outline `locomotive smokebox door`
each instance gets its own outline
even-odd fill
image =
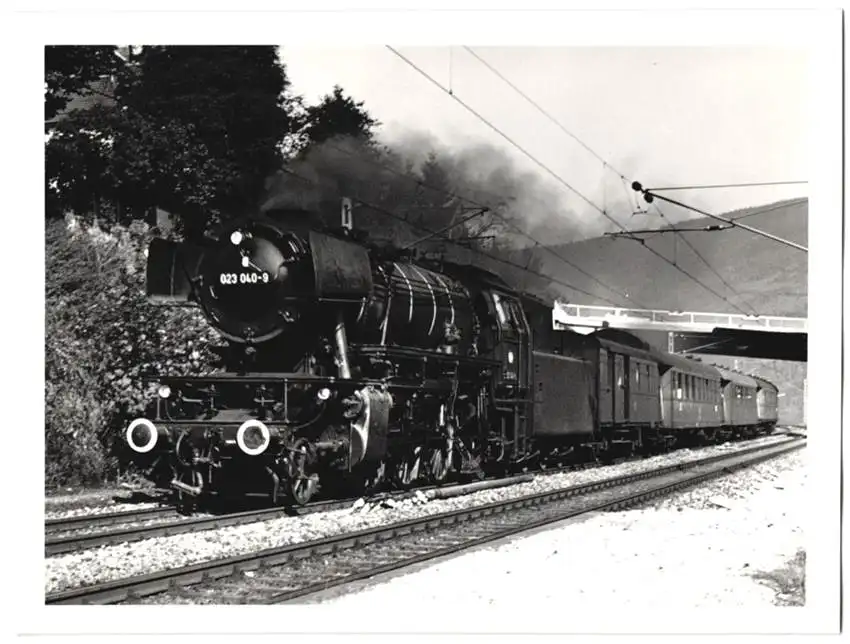
[[[367,249],[361,245],[339,238],[311,231],[309,237],[315,277],[316,296],[320,299],[339,299],[359,302],[372,292],[372,272]]]
[[[203,251],[200,247],[172,242],[164,239],[154,238],[148,248],[146,294],[151,302],[166,304],[183,304],[189,301],[192,290],[190,281],[198,276],[198,267]]]

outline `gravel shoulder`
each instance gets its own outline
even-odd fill
[[[352,593],[329,592],[316,602],[356,609],[379,605],[385,610],[402,609],[412,602],[425,611],[456,607],[514,610],[531,605],[558,610],[567,607],[572,614],[598,614],[601,606],[618,606],[621,610],[661,615],[673,610],[713,608],[755,609],[804,605],[805,549],[803,527],[806,476],[804,449],[640,509],[613,513],[602,513],[476,551],[375,584]]]

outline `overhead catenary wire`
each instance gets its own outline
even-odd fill
[[[711,184],[684,186],[652,187],[645,190],[653,192],[664,191],[693,190],[712,189],[769,186],[790,185],[801,184],[806,184],[809,182],[801,179],[796,181],[751,182],[723,184]]]
[[[493,66],[468,46],[463,46],[467,51],[499,78],[513,89],[538,110],[542,114],[566,134],[574,140],[604,165],[609,167],[622,178],[626,177],[612,166],[603,158],[586,144],[581,139],[571,132],[535,101],[526,94],[502,74]]]
[[[626,180],[623,174],[566,128],[556,119],[503,75],[498,70],[470,48],[465,46],[467,51],[524,98],[548,119],[581,145],[603,164],[603,168],[607,167],[619,174],[621,179]],[[697,186],[690,186],[690,189],[732,187],[742,187],[776,185],[786,185],[806,183],[808,181],[779,181],[777,182],[758,182],[727,184],[716,184]],[[685,242],[719,278],[719,273],[702,257],[684,237],[679,235]],[[770,235],[751,227],[750,231],[765,236]],[[662,188],[659,190],[670,190],[685,189],[689,187],[672,187],[668,188]],[[793,245],[793,243],[774,236],[776,241]],[[736,291],[721,278],[730,290]],[[602,214],[608,216],[603,210]],[[802,246],[794,246],[802,249]]]
[[[548,119],[595,157],[603,164],[603,168],[609,168],[619,176],[625,187],[626,178],[623,173],[613,166],[604,158],[593,150],[565,127],[554,117],[545,110],[539,104],[518,88],[496,69],[470,48],[466,46],[467,51],[523,97]],[[726,298],[722,296],[682,269],[677,262],[672,262],[643,242],[645,248],[677,269],[713,294],[719,297],[738,310],[744,313],[742,309]],[[682,239],[701,260],[707,265],[709,269],[717,275],[730,290],[734,291],[707,261],[687,240],[683,235],[679,234]],[[606,211],[593,204],[601,214],[610,219]],[[620,226],[621,230],[625,231],[624,227]]]
[[[616,225],[620,230],[625,231],[625,227],[612,217],[604,210],[558,175],[476,111],[463,101],[454,92],[449,92],[437,81],[414,63],[390,46],[386,46],[390,51],[405,62],[429,81],[459,103],[466,109],[496,132],[558,181],[577,195],[607,219]],[[663,255],[645,244],[642,244],[647,250],[667,263],[696,283],[740,312],[747,314],[744,310],[686,271],[676,263],[671,261]],[[494,70],[497,74],[543,113],[548,118],[557,124],[570,136],[577,140],[597,158],[619,175],[621,179],[625,180],[625,176],[604,159],[562,126],[550,115],[500,74]]]
[[[656,198],[708,217],[713,218],[743,229],[758,235],[804,252],[808,252],[807,247],[797,243],[766,232],[753,227],[722,216],[709,213],[693,206],[689,206],[683,203],[665,196],[653,193],[648,190],[643,188],[639,182],[633,182],[633,188],[637,191],[643,193],[649,203]]]

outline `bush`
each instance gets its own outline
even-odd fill
[[[150,304],[145,297],[145,250],[151,235],[146,225],[116,226],[107,232],[69,220],[48,222],[46,230],[46,317],[45,321],[46,403],[46,480],[48,485],[90,484],[115,478],[124,466],[119,458],[122,432],[130,418],[143,412],[155,390],[158,376],[211,371],[212,357],[206,346],[218,338],[197,309],[161,307]]]

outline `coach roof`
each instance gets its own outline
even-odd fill
[[[720,373],[724,381],[728,381],[738,385],[754,389],[757,389],[759,385],[756,380],[749,376],[730,370],[718,366],[716,368]]]
[[[761,389],[770,389],[778,392],[778,387],[771,382],[765,379],[758,376],[753,375],[752,377],[757,383]]]

